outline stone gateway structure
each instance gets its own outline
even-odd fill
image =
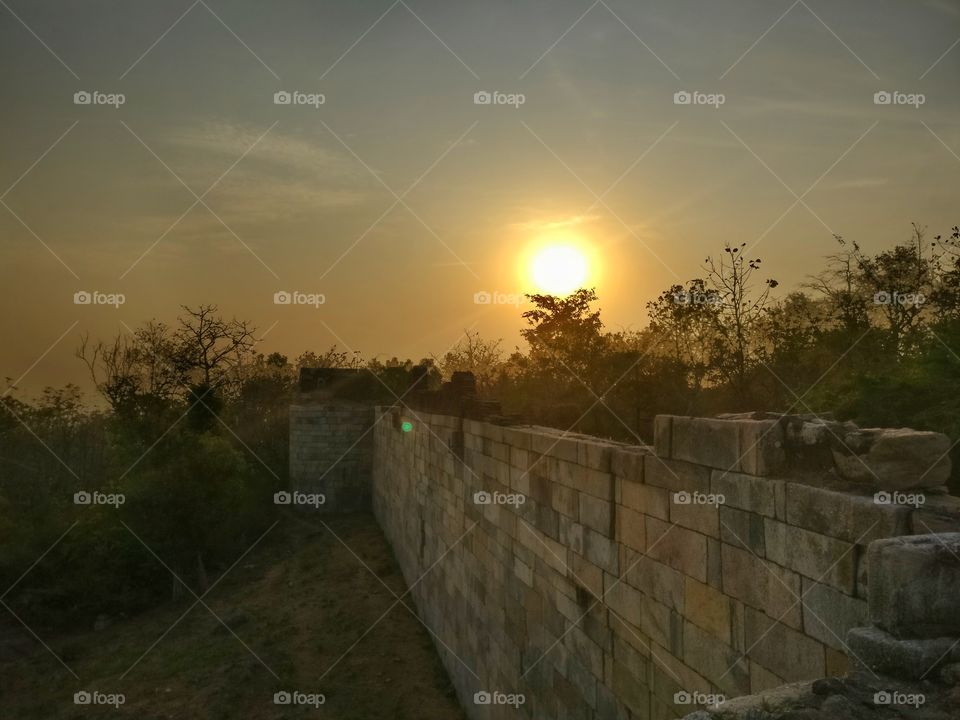
[[[535,426],[512,426],[392,407],[376,409],[370,428],[345,417],[344,433],[304,432],[316,417],[338,417],[318,410],[291,412],[291,458],[298,465],[298,483],[323,474],[322,463],[363,444],[373,466],[337,481],[335,497],[324,509],[355,508],[352,497],[369,499],[392,548],[469,718],[676,718],[788,684],[846,675],[853,665],[885,662],[892,672],[904,664],[887,653],[960,634],[960,566],[931,544],[960,528],[960,502],[940,488],[949,472],[942,435],[865,429],[807,418],[741,415],[718,418],[656,417],[654,446],[632,446]],[[323,443],[322,461],[310,446]],[[936,581],[920,580],[936,567]]]

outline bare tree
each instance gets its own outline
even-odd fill
[[[747,259],[743,253],[746,242],[736,246],[726,245],[718,262],[711,257],[706,258],[707,283],[720,299],[718,317],[718,330],[721,341],[720,352],[725,356],[719,359],[722,372],[737,390],[744,391],[747,371],[751,358],[752,337],[768,302],[770,290],[778,285],[777,280],[765,279],[763,290],[758,294],[754,294],[753,277],[760,268],[761,262],[759,258]]]
[[[167,399],[175,395],[182,387],[174,361],[173,342],[169,328],[161,322],[150,321],[130,334],[119,332],[111,341],[91,343],[89,335],[83,335],[75,355],[84,362],[95,385],[114,410],[118,410],[139,396],[151,396],[162,399]]]
[[[467,371],[473,373],[476,380],[479,395],[488,395],[498,371],[502,368],[504,353],[500,346],[503,340],[485,341],[478,332],[472,332],[468,329],[464,331],[464,337],[441,358],[434,357],[435,364],[445,379],[449,379],[454,371]]]
[[[204,386],[208,388],[218,387],[239,381],[243,367],[253,358],[255,328],[248,322],[235,319],[226,320],[218,315],[216,305],[200,305],[195,309],[183,305],[186,314],[178,319],[179,326],[173,336],[174,359],[178,370],[187,384]]]

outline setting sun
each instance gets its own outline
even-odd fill
[[[538,290],[555,295],[567,295],[583,286],[588,274],[588,262],[584,253],[575,247],[568,245],[553,245],[540,250],[533,258],[530,269],[532,279]]]

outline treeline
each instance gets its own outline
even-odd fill
[[[78,622],[92,624],[97,614],[130,614],[165,600],[189,596],[184,584],[200,596],[226,567],[236,561],[275,520],[274,492],[288,487],[288,407],[294,397],[299,367],[366,367],[385,382],[367,384],[370,402],[392,402],[413,375],[410,362],[362,363],[357,355],[334,348],[322,353],[306,352],[293,361],[277,353],[263,355],[250,323],[220,316],[215,306],[187,307],[174,326],[152,321],[107,341],[82,340],[77,350],[104,402],[93,408],[76,386],[45,390],[38,399],[23,401],[12,387],[0,399],[0,586],[11,591],[2,600],[32,627],[76,628]]]
[[[837,252],[825,258],[823,270],[777,300],[771,294],[778,284],[745,245],[724,247],[720,256],[706,258],[701,276],[668,288],[647,305],[648,325],[638,332],[610,331],[604,327],[595,291],[585,288],[565,298],[528,295],[534,307],[524,313],[527,349],[506,353],[499,342],[489,342],[472,333],[436,362],[445,375],[456,369],[474,371],[482,392],[500,400],[508,410],[539,422],[630,441],[649,440],[652,417],[659,413],[699,415],[751,410],[827,414],[866,426],[907,426],[944,432],[960,439],[960,228],[932,237],[915,224],[907,241],[875,254],[867,254],[859,244],[837,237]]]

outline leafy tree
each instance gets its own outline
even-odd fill
[[[857,265],[857,281],[872,304],[873,313],[883,319],[882,329],[888,338],[887,355],[892,362],[899,362],[908,348],[914,347],[923,335],[928,317],[927,302],[934,292],[940,255],[935,246],[926,241],[924,229],[914,223],[910,242],[898,245],[872,256],[865,254],[856,242],[852,242],[852,253]]]
[[[565,298],[542,294],[526,295],[535,307],[522,315],[529,326],[520,332],[530,347],[529,355],[532,366],[556,379],[567,378],[572,374],[587,381],[594,361],[604,352],[604,341],[599,310],[593,311],[590,305],[598,300],[595,289],[580,289]]]
[[[657,299],[647,304],[650,332],[657,340],[661,351],[695,396],[701,391],[705,380],[715,364],[710,352],[715,346],[718,333],[720,295],[714,290],[708,290],[703,279],[693,279],[685,288],[677,283],[661,293]]]

